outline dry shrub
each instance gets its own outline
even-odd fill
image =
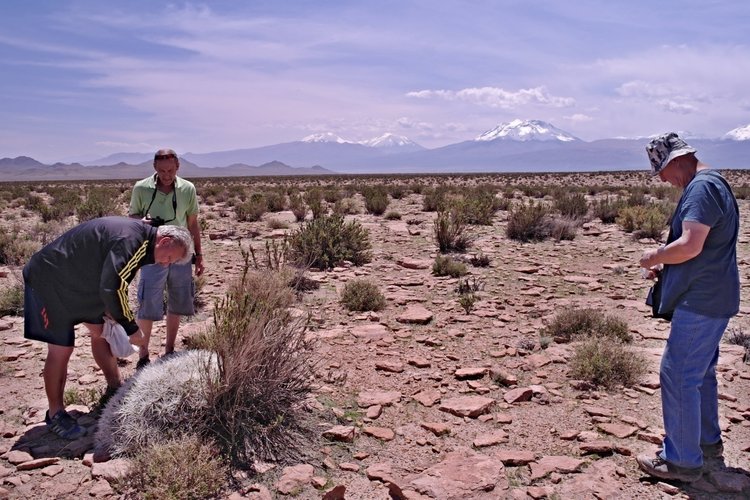
[[[360,213],[359,207],[356,201],[352,198],[343,198],[335,202],[332,210],[334,214],[343,215],[354,215]]]
[[[302,221],[305,219],[307,208],[303,199],[299,194],[296,193],[289,196],[289,205],[290,209],[294,215],[297,222]]]
[[[299,458],[307,433],[303,404],[310,394],[313,364],[311,340],[305,336],[307,318],[293,316],[290,309],[295,299],[293,291],[287,286],[288,278],[284,273],[268,271],[249,272],[246,256],[245,272],[215,309],[213,330],[206,336],[206,346],[217,355],[218,375],[205,377],[209,412],[204,421],[205,428],[232,463],[252,464],[254,460],[273,461]]]
[[[466,225],[464,217],[461,211],[454,207],[452,208],[438,211],[434,224],[434,233],[440,252],[447,252],[454,251],[463,252],[470,246],[471,242],[469,237],[466,233]]]
[[[454,260],[449,257],[441,255],[438,255],[433,264],[432,272],[437,276],[450,276],[454,278],[457,278],[464,275],[468,272],[465,264]]]
[[[668,204],[662,203],[645,206],[638,205],[621,209],[616,220],[625,232],[632,233],[637,238],[652,238],[660,240],[672,212],[672,207]]]
[[[0,317],[8,315],[18,316],[22,315],[24,308],[24,288],[22,284],[18,283],[14,283],[0,289]]]
[[[269,212],[278,212],[282,211],[286,209],[286,197],[283,193],[278,190],[270,190],[265,193],[266,202],[267,206]]]
[[[570,193],[559,189],[555,194],[554,207],[557,210],[565,217],[572,218],[581,218],[587,215],[588,211],[588,203],[585,197],[582,193]]]
[[[384,217],[385,219],[390,220],[400,220],[402,217],[401,213],[397,211],[391,211],[387,212]]]
[[[491,259],[488,255],[483,253],[484,252],[480,252],[470,257],[469,262],[475,267],[489,267],[490,263],[491,263]]]
[[[566,308],[559,312],[543,330],[540,335],[547,337],[553,337],[556,342],[563,343],[583,337],[603,337],[618,340],[622,342],[633,342],[627,323],[616,316],[602,314],[599,310],[591,308],[578,309],[572,308]]]
[[[19,227],[14,227],[9,230],[0,230],[0,265],[11,265],[15,266],[24,265],[33,254],[40,248],[39,244],[29,239],[27,235],[22,233]]]
[[[92,186],[86,190],[85,198],[83,202],[76,206],[75,210],[79,223],[96,218],[113,215],[121,215],[121,205],[118,199],[120,193],[119,189],[112,187],[96,187]]]
[[[289,237],[289,253],[291,261],[302,266],[308,266],[323,270],[335,267],[338,262],[349,261],[356,265],[361,265],[371,261],[369,233],[362,225],[355,221],[345,222],[343,216],[335,215],[320,217],[305,224]]]
[[[580,219],[572,219],[567,217],[557,218],[550,217],[548,216],[543,219],[541,226],[541,234],[542,234],[557,241],[565,240],[572,241],[575,237],[580,223]]]
[[[626,206],[625,200],[613,199],[608,196],[597,201],[593,206],[593,213],[594,217],[598,217],[604,224],[611,224],[615,222],[618,216],[620,210]]]
[[[374,215],[383,215],[389,204],[389,200],[386,188],[381,185],[376,185],[365,189],[362,194],[364,198],[365,206],[366,211]]]
[[[519,204],[513,207],[510,212],[506,229],[506,234],[508,238],[524,242],[544,240],[548,235],[548,228],[545,224],[548,213],[548,209],[543,203],[537,203],[533,202]]]
[[[459,199],[455,200],[452,204],[461,211],[464,220],[466,224],[487,225],[492,225],[493,218],[496,211],[497,204],[495,196],[495,190],[488,186],[481,186],[469,190],[463,193]]]
[[[607,387],[612,387],[620,385],[631,386],[639,382],[646,370],[646,362],[642,355],[633,350],[619,341],[609,338],[595,337],[584,341],[575,348],[574,354],[570,361],[570,376],[576,379],[587,380],[596,385]]]
[[[267,225],[270,229],[274,230],[279,229],[287,229],[290,225],[285,221],[281,219],[275,218],[271,218],[267,220]]]
[[[238,204],[234,207],[236,215],[238,221],[243,221],[254,222],[259,220],[267,210],[268,208],[265,196],[260,193],[253,193],[247,201]]]
[[[218,498],[227,483],[229,473],[228,468],[209,445],[201,443],[196,437],[190,436],[155,445],[145,449],[133,458],[127,475],[116,483],[116,488],[127,497],[160,500],[164,499],[177,500],[188,499],[195,500],[213,498]]]
[[[304,199],[311,211],[313,219],[317,219],[321,217],[325,214],[325,207],[323,201],[323,195],[322,191],[318,188],[313,188],[305,191]]]
[[[383,309],[386,305],[386,299],[380,291],[375,283],[366,279],[355,279],[346,283],[342,291],[340,301],[349,311],[378,311]]]

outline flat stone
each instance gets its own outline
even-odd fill
[[[591,454],[608,455],[613,453],[615,448],[613,444],[607,441],[603,440],[599,440],[595,441],[592,441],[581,444],[579,448],[583,454]]]
[[[385,483],[393,483],[397,482],[394,478],[392,471],[392,467],[390,463],[375,463],[368,467],[365,472],[367,477],[372,481],[374,480],[381,481]]]
[[[503,398],[507,403],[512,404],[520,402],[530,401],[533,395],[533,389],[526,387],[522,387],[520,388],[512,389],[508,391],[504,394]]]
[[[710,482],[716,486],[718,490],[722,492],[741,493],[745,490],[750,488],[750,477],[742,473],[737,473],[726,471],[711,471],[708,476]]]
[[[486,413],[495,402],[495,399],[479,396],[462,396],[443,401],[439,408],[442,411],[450,413],[458,416],[475,418],[482,414]]]
[[[600,430],[608,434],[613,435],[618,438],[623,439],[631,436],[638,432],[639,429],[636,427],[628,425],[616,423],[602,423],[597,426]]]
[[[450,426],[444,423],[430,422],[424,422],[420,423],[421,427],[437,436],[449,435],[451,432]]]
[[[375,364],[375,369],[378,370],[393,373],[400,373],[404,371],[404,366],[402,363],[395,361],[377,361]]]
[[[126,459],[115,459],[105,462],[99,462],[92,464],[91,471],[92,478],[102,478],[106,480],[110,483],[125,476],[128,472],[130,465],[130,461]]]
[[[396,321],[406,324],[421,324],[421,325],[429,323],[433,318],[433,313],[428,310],[424,307],[418,304],[407,306],[407,309],[396,318]]]
[[[536,462],[530,464],[531,470],[531,474],[530,478],[532,481],[544,477],[552,472],[567,473],[578,472],[585,462],[582,460],[566,456],[545,456]]]
[[[398,265],[408,269],[413,269],[417,270],[424,269],[428,269],[432,267],[433,262],[425,259],[402,258],[395,261]]]
[[[508,484],[503,463],[499,459],[481,454],[467,448],[460,448],[447,454],[441,462],[425,470],[421,473],[407,477],[405,482],[419,493],[437,499],[485,498],[486,492],[503,492],[508,488]]]
[[[352,426],[345,426],[337,425],[327,430],[322,433],[323,437],[330,440],[340,442],[351,442],[354,440],[356,433],[356,428]]]
[[[112,495],[114,492],[109,482],[103,479],[98,479],[89,491],[89,495],[95,497],[106,497]]]
[[[390,441],[395,438],[395,434],[393,430],[385,427],[366,426],[361,429],[363,433],[384,441]]]
[[[59,457],[48,457],[44,458],[41,458],[28,461],[17,465],[16,468],[17,471],[24,471],[37,469],[49,466],[55,464],[59,461]]]
[[[391,332],[385,325],[377,324],[365,324],[354,326],[351,330],[351,334],[360,339],[375,341],[384,339],[392,336]]]
[[[418,368],[428,368],[431,366],[431,362],[427,359],[422,357],[412,357],[407,360],[407,364],[414,366]]]
[[[487,372],[487,369],[482,367],[467,367],[458,369],[454,372],[454,376],[459,380],[474,380],[483,378]]]
[[[417,401],[421,404],[426,407],[430,407],[439,402],[440,402],[442,395],[440,391],[436,389],[426,389],[412,396],[413,399]]]
[[[57,475],[62,472],[65,468],[61,465],[54,464],[56,465],[51,465],[44,468],[41,471],[42,474],[49,477],[53,477]]]
[[[9,452],[5,458],[8,462],[13,465],[17,465],[34,460],[32,456],[28,452],[17,450],[13,450]]]
[[[476,436],[473,442],[473,446],[477,448],[492,446],[509,441],[508,440],[508,434],[504,431],[499,429],[494,431],[486,433],[481,434]]]
[[[401,393],[397,391],[363,391],[358,394],[357,402],[358,406],[364,408],[375,405],[385,406],[389,406],[401,400]]]
[[[534,461],[536,458],[533,452],[522,450],[503,450],[495,452],[494,456],[503,462],[504,465],[509,466],[522,466]]]
[[[27,353],[27,349],[10,349],[1,353],[0,354],[0,361],[10,362],[19,360],[18,359]],[[0,327],[0,331],[2,330]]]
[[[286,495],[298,493],[303,487],[310,484],[314,473],[314,466],[307,464],[300,464],[295,466],[285,467],[282,471],[281,476],[275,485],[276,490],[281,493]]]
[[[612,411],[606,408],[597,406],[588,405],[583,408],[585,412],[592,416],[599,416],[610,417],[613,415]]]

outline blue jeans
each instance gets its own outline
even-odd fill
[[[703,459],[700,444],[716,444],[721,438],[718,411],[718,394],[715,368],[719,357],[719,343],[730,319],[708,317],[682,309],[676,309],[672,320],[671,331],[662,357],[660,373],[661,390],[664,426],[666,435],[661,456],[670,463],[685,468],[702,467]]]

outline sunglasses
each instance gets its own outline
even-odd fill
[[[162,155],[155,155],[154,159],[156,160],[160,160],[173,159],[177,158],[176,155],[172,154],[164,154]]]

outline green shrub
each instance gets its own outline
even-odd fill
[[[14,227],[10,230],[6,231],[0,231],[0,265],[14,265],[12,266],[24,265],[28,260],[41,246],[37,243],[30,240],[26,234],[22,234],[18,227]]]
[[[301,195],[296,193],[289,196],[289,203],[290,209],[294,215],[297,222],[303,221],[305,219],[307,208],[303,199]]]
[[[254,222],[260,220],[263,215],[268,209],[265,196],[259,193],[253,193],[247,201],[236,205],[235,208],[235,213],[238,221],[245,221]]]
[[[363,191],[363,195],[365,203],[365,208],[367,212],[376,215],[383,215],[389,204],[389,198],[386,190],[383,186],[379,185],[377,186],[369,187]]]
[[[267,208],[269,212],[279,212],[285,210],[287,205],[286,200],[286,196],[281,192],[277,190],[270,190],[265,193],[266,202]]]
[[[632,206],[628,206],[621,209],[616,220],[625,232],[632,233],[637,238],[649,238],[660,239],[663,232],[666,228],[671,212],[671,206],[662,203],[645,206],[640,205]]]
[[[574,354],[570,361],[570,376],[575,379],[586,380],[596,385],[611,387],[622,385],[627,387],[638,383],[646,371],[646,362],[643,356],[616,340],[596,337],[585,341],[575,347]]]
[[[434,233],[440,252],[447,252],[454,251],[463,252],[470,246],[471,242],[466,233],[466,225],[461,211],[454,208],[451,209],[438,211],[434,224]]]
[[[472,256],[469,261],[474,267],[489,267],[491,262],[491,258],[487,255],[481,252]]]
[[[441,255],[438,255],[433,264],[432,272],[437,276],[450,276],[454,278],[457,278],[464,275],[468,272],[465,264],[454,260],[449,257]]]
[[[466,314],[470,314],[474,308],[475,304],[478,300],[476,295],[472,293],[467,293],[469,294],[464,294],[460,295],[458,300],[459,304],[464,310]]]
[[[323,202],[323,196],[322,191],[318,188],[313,188],[306,191],[304,197],[305,200],[312,213],[313,219],[317,219],[323,216],[325,212],[325,208]]]
[[[21,316],[24,309],[24,288],[22,284],[14,284],[0,289],[0,317],[8,315]]]
[[[506,231],[507,237],[513,240],[526,241],[542,240],[549,236],[547,232],[548,228],[545,224],[545,220],[548,215],[548,208],[541,203],[530,202],[516,205],[510,211]]]
[[[436,188],[425,188],[423,191],[423,211],[428,212],[443,210],[446,206],[446,198],[448,193],[448,189],[442,185]]]
[[[582,193],[570,193],[561,190],[556,193],[554,203],[554,208],[560,212],[564,217],[575,218],[583,218],[588,212],[588,204],[585,197]]]
[[[290,226],[289,225],[286,221],[279,219],[275,218],[272,218],[268,219],[267,224],[269,228],[274,230],[279,229],[286,229]]]
[[[543,220],[542,227],[542,234],[557,241],[566,240],[574,240],[577,233],[577,229],[580,223],[580,219],[558,218],[547,217]]]
[[[386,299],[379,290],[376,284],[369,280],[363,279],[355,279],[346,283],[341,294],[340,302],[350,311],[378,311],[384,308],[386,304]]]
[[[463,216],[463,220],[468,224],[487,225],[492,225],[494,214],[496,210],[496,203],[495,192],[486,187],[478,187],[470,190],[462,195],[460,199],[452,202],[461,212]]]
[[[223,300],[215,306],[213,328],[205,338],[206,347],[216,353],[218,360],[218,374],[204,373],[202,379],[207,385],[207,406],[209,413],[200,424],[201,434],[212,438],[233,464],[246,465],[258,460],[299,460],[302,450],[309,448],[310,429],[304,403],[311,395],[314,363],[312,339],[306,333],[308,318],[292,314],[291,308],[295,303],[295,293],[288,285],[293,273],[289,271],[249,271],[249,256],[244,252],[245,265],[240,279],[232,285]]]
[[[117,481],[116,488],[122,493],[131,494],[135,497],[147,500],[168,500],[217,498],[228,483],[229,469],[210,446],[202,443],[195,437],[185,437],[162,444],[158,444],[147,448],[133,458],[127,475]]]
[[[388,189],[390,196],[394,199],[402,199],[405,193],[405,190],[403,186],[399,184],[393,184],[389,186],[389,191]]]
[[[616,339],[623,342],[632,342],[632,336],[625,321],[615,316],[603,315],[599,310],[591,308],[578,309],[574,308],[567,308],[557,313],[548,326],[542,330],[542,335],[552,337],[559,343],[565,343],[580,337],[602,337]]]
[[[343,215],[351,215],[358,214],[360,211],[356,201],[352,198],[342,198],[334,203],[332,211],[334,214]]]
[[[402,217],[401,213],[397,211],[391,211],[387,212],[384,217],[385,219],[390,220],[400,220]]]
[[[359,266],[371,261],[369,234],[357,221],[345,222],[342,216],[336,214],[315,219],[305,224],[297,231],[290,236],[289,243],[290,258],[299,265],[323,269],[333,268],[338,262],[349,261]]]
[[[119,190],[111,188],[95,187],[87,189],[84,201],[77,206],[75,210],[79,223],[96,218],[112,215],[121,215],[121,206],[118,200]]]
[[[626,206],[626,202],[618,199],[613,199],[608,196],[599,200],[593,204],[593,213],[594,217],[598,217],[604,224],[611,224],[615,222],[618,216],[619,211]]]
[[[326,202],[333,204],[337,202],[343,198],[342,191],[334,187],[328,187],[323,192],[323,197]]]

